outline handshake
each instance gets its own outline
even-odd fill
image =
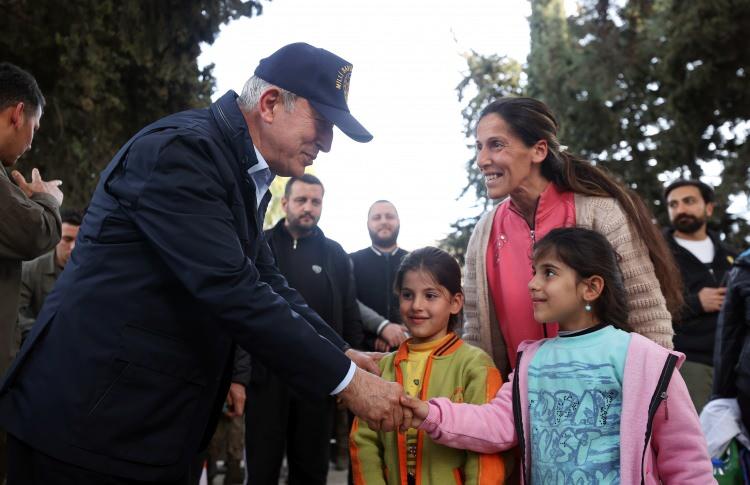
[[[427,416],[429,408],[427,403],[418,399],[405,395],[402,387],[399,383],[385,381],[378,376],[379,370],[371,357],[359,352],[350,350],[346,353],[358,366],[351,382],[338,396],[351,412],[368,423],[369,427],[374,430],[393,431],[398,430],[402,431],[419,426]]]

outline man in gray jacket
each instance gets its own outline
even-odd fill
[[[31,147],[34,134],[38,128],[45,100],[36,82],[30,74],[10,63],[0,63],[0,207],[2,211],[0,224],[0,377],[8,369],[15,344],[15,332],[18,308],[22,261],[32,259],[55,247],[60,238],[61,224],[59,209],[63,196],[59,188],[60,181],[43,181],[38,170],[34,169],[30,183],[17,171],[11,171],[12,182],[6,170],[14,165],[18,158]],[[3,430],[0,434],[0,483],[4,482],[6,471],[6,438]]]
[[[60,240],[53,250],[31,261],[23,262],[18,315],[18,324],[22,343],[35,321],[47,296],[52,290],[57,279],[65,267],[75,246],[76,238],[83,218],[79,211],[62,209],[61,213],[62,223],[62,231]]]

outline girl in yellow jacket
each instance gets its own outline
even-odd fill
[[[458,325],[464,298],[461,286],[461,272],[457,262],[447,253],[432,246],[413,251],[403,260],[395,279],[395,290],[399,296],[401,317],[412,337],[401,345],[397,351],[380,360],[382,378],[400,383],[407,394],[425,400],[435,397],[449,397],[453,402],[486,403],[495,395],[501,384],[500,374],[486,353],[463,342],[452,330]],[[503,484],[505,477],[505,467],[500,454],[487,455],[449,448],[435,443],[423,432],[411,428],[407,433],[374,431],[363,421],[355,419],[351,432],[350,447],[355,485],[386,484],[390,485]]]

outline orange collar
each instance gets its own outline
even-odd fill
[[[453,332],[447,334],[444,342],[433,350],[428,357],[429,359],[440,356],[449,355],[456,351],[464,342]],[[397,367],[402,362],[406,360],[408,356],[408,340],[401,344],[396,353],[394,363]]]

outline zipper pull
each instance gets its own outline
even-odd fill
[[[531,229],[533,230],[530,230],[530,236],[532,244],[533,245],[534,245],[536,241],[535,240],[535,230]]]
[[[297,239],[294,239],[293,244],[293,249],[296,250],[297,248]]]
[[[667,391],[663,392],[662,391],[661,397],[664,403],[665,407],[665,420],[667,420],[669,419],[668,412],[668,396],[666,392]]]

